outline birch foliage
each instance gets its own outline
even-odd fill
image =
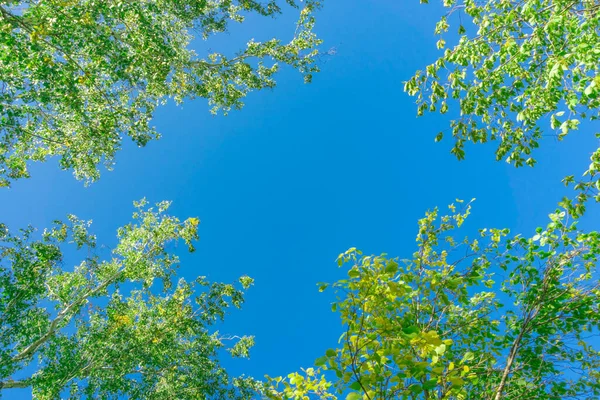
[[[251,91],[274,87],[276,73],[281,65],[288,65],[300,71],[308,82],[317,68],[314,62],[319,41],[312,31],[314,24],[313,12],[319,7],[318,1],[299,2],[288,0],[283,4],[273,0],[264,3],[251,0],[168,1],[162,0],[127,1],[117,0],[43,0],[37,2],[3,1],[0,5],[0,185],[8,186],[11,181],[28,176],[29,161],[43,161],[55,156],[63,169],[72,170],[75,176],[88,182],[99,178],[98,166],[103,164],[110,168],[124,139],[129,136],[139,147],[160,136],[150,122],[156,107],[171,98],[177,102],[193,98],[207,98],[213,112],[240,108],[244,97]],[[283,7],[299,10],[297,26],[290,26],[288,42],[275,38],[260,43],[250,38],[246,46],[231,56],[214,50],[206,54],[197,54],[190,44],[194,38],[205,39],[224,33],[232,23],[243,23],[247,16],[255,14],[266,18],[278,16]]]
[[[0,394],[9,396],[14,388],[31,388],[35,399],[79,398],[186,399],[248,399],[258,386],[254,380],[244,377],[230,377],[220,364],[218,357],[225,348],[234,356],[247,357],[254,338],[220,334],[213,325],[223,319],[228,308],[242,306],[244,290],[252,284],[252,279],[244,275],[236,284],[213,283],[200,276],[196,281],[174,280],[179,258],[172,251],[176,243],[184,244],[192,250],[197,234],[198,219],[192,218],[182,221],[166,213],[170,203],[164,202],[151,209],[143,201],[137,204],[133,222],[119,229],[117,244],[107,260],[95,256],[96,239],[88,230],[90,224],[71,215],[66,223],[59,222],[39,238],[31,228],[13,234],[3,225],[0,235]],[[69,247],[79,248],[88,254],[77,266],[63,265],[63,252],[74,253]]]

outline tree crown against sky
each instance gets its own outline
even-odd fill
[[[451,233],[460,227],[471,211],[469,207],[460,212],[452,204],[450,215],[439,215],[437,208],[420,220],[415,252],[410,259],[391,258],[386,255],[366,256],[354,247],[339,256],[338,264],[348,269],[348,277],[330,285],[321,284],[321,292],[331,286],[337,297],[331,308],[340,315],[343,329],[338,348],[328,350],[315,363],[315,367],[270,380],[273,386],[268,394],[273,399],[331,399],[344,398],[348,400],[425,399],[590,399],[600,396],[600,350],[598,343],[600,324],[600,283],[597,264],[600,253],[600,235],[596,232],[581,232],[562,210],[550,215],[551,222],[532,237],[510,236],[507,229],[483,229],[477,238],[458,238]]]
[[[75,398],[189,399],[248,399],[260,385],[252,378],[228,376],[216,357],[226,348],[235,357],[246,357],[254,339],[250,337],[220,334],[212,325],[222,320],[229,307],[240,307],[243,302],[243,293],[254,281],[243,275],[237,284],[212,283],[202,276],[191,282],[175,278],[179,261],[172,248],[179,241],[192,249],[197,236],[198,218],[183,221],[167,214],[169,202],[161,202],[151,209],[143,200],[137,204],[133,222],[118,229],[118,241],[109,258],[103,260],[96,254],[96,238],[88,230],[90,223],[70,215],[66,223],[57,221],[52,229],[45,230],[40,239],[31,227],[14,234],[2,225],[0,252],[0,390],[9,397],[11,388],[31,388],[36,399]],[[85,257],[75,268],[63,265],[64,252]],[[74,253],[72,247],[82,250]]]
[[[436,136],[436,142],[449,135],[455,140],[452,152],[459,160],[465,158],[465,144],[497,141],[496,158],[520,166],[527,165],[532,166],[536,163],[535,152],[546,136],[562,139],[583,122],[598,120],[600,108],[600,81],[598,60],[600,55],[600,19],[599,6],[595,1],[581,0],[444,0],[443,4],[448,11],[435,26],[435,33],[440,36],[437,46],[444,53],[436,61],[417,73],[405,83],[405,91],[417,98],[418,116],[428,112],[452,112],[453,118],[448,129],[444,129]],[[566,200],[563,204],[574,216],[582,215],[588,198],[600,199],[599,183],[600,149],[590,149],[591,163],[583,178],[569,176],[565,178],[565,184],[576,183],[575,189],[579,191],[575,201]],[[449,30],[458,33],[458,41],[448,34]]]
[[[156,107],[171,98],[177,102],[198,97],[207,98],[214,112],[241,107],[243,98],[251,91],[275,87],[275,75],[282,63],[301,71],[307,82],[318,69],[314,61],[320,41],[312,31],[314,24],[313,11],[320,6],[318,1],[299,2],[287,0],[285,5],[300,9],[296,26],[290,26],[290,42],[275,38],[262,42],[251,40],[234,57],[214,51],[200,56],[190,47],[193,39],[206,39],[223,32],[233,23],[242,23],[247,15],[256,14],[265,17],[275,17],[284,7],[274,0],[265,3],[252,0],[230,1],[149,0],[143,1],[49,0],[39,2],[11,1],[0,4],[0,39],[2,43],[0,71],[2,89],[0,93],[0,185],[9,185],[11,181],[28,176],[28,162],[57,157],[62,169],[71,169],[78,179],[93,181],[99,177],[99,165],[111,166],[124,138],[129,136],[139,147],[160,136],[150,122]]]

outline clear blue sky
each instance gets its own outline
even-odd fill
[[[182,254],[181,275],[190,279],[203,274],[216,281],[232,281],[244,273],[256,279],[242,312],[232,312],[221,332],[257,335],[251,359],[226,363],[234,373],[280,375],[308,366],[337,340],[342,329],[336,315],[331,313],[328,296],[317,292],[316,282],[338,279],[342,274],[334,262],[337,254],[354,245],[368,253],[386,253],[404,258],[412,254],[417,221],[429,207],[445,206],[456,198],[477,198],[467,231],[485,227],[507,227],[527,235],[545,220],[563,194],[559,180],[566,174],[583,171],[595,143],[588,132],[575,133],[562,144],[548,139],[537,154],[540,162],[535,169],[514,169],[503,162],[493,162],[493,146],[467,147],[467,161],[457,162],[449,153],[451,142],[433,143],[434,134],[448,126],[448,117],[432,115],[417,119],[413,100],[402,92],[403,81],[437,57],[433,27],[443,11],[436,5],[419,5],[417,1],[377,0],[342,2],[327,1],[318,18],[316,30],[325,41],[324,48],[337,47],[337,55],[323,59],[322,72],[307,86],[297,72],[284,68],[275,90],[250,94],[243,110],[212,117],[204,100],[161,108],[154,121],[164,137],[140,150],[128,143],[118,157],[114,172],[104,172],[100,181],[87,188],[52,162],[32,168],[33,177],[0,192],[1,220],[14,229],[30,224],[41,228],[70,213],[92,220],[100,243],[114,245],[116,228],[131,221],[132,201],[145,197],[152,201],[173,200],[172,212],[182,218],[196,216],[201,219],[199,244],[194,255]],[[253,36],[260,41],[275,36],[290,38],[294,15],[289,14],[276,21],[255,18],[207,45],[217,50],[237,48]],[[594,226],[598,213],[587,215],[586,226]]]

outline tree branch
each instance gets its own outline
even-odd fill
[[[124,271],[120,270],[102,284],[87,292],[79,298],[71,303],[65,308],[59,312],[57,316],[53,319],[47,332],[15,356],[13,358],[14,362],[20,361],[30,356],[43,344],[51,337],[55,334],[59,327],[59,323],[68,316],[74,308],[75,308],[87,299],[108,286]]]
[[[4,389],[23,388],[27,388],[31,386],[29,379],[25,379],[27,380],[22,380],[16,381],[14,380],[0,381],[0,390]]]
[[[513,363],[519,350],[522,339],[526,331],[527,321],[521,329],[518,336],[513,343],[510,350],[505,368],[504,368],[500,382],[494,393],[494,400],[500,400],[505,387],[508,376],[510,374]]]

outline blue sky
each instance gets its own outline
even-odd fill
[[[280,375],[308,366],[328,348],[333,346],[342,330],[336,315],[331,313],[327,294],[318,294],[316,282],[337,280],[343,274],[334,262],[337,255],[353,245],[367,252],[406,257],[412,253],[418,217],[434,206],[444,207],[456,198],[477,199],[465,233],[484,227],[505,227],[528,235],[535,226],[546,224],[546,217],[565,193],[560,184],[562,176],[583,171],[596,141],[586,127],[560,144],[548,138],[537,154],[540,163],[533,169],[517,169],[493,159],[493,146],[467,146],[467,160],[459,162],[448,153],[452,142],[434,143],[435,134],[449,125],[447,116],[430,115],[417,119],[413,100],[402,92],[402,83],[416,70],[433,61],[437,55],[433,26],[443,11],[439,6],[389,0],[363,2],[328,2],[318,14],[317,33],[325,40],[324,49],[335,47],[338,54],[323,59],[322,70],[308,86],[295,71],[283,68],[275,90],[250,94],[244,109],[225,116],[212,116],[204,99],[186,103],[181,107],[167,106],[158,111],[154,122],[164,137],[141,150],[128,143],[118,156],[114,172],[104,172],[100,181],[87,188],[52,162],[32,167],[32,177],[0,193],[1,219],[13,229],[31,224],[41,228],[70,213],[92,220],[100,243],[114,245],[116,228],[131,221],[132,201],[145,197],[150,201],[173,200],[171,212],[182,218],[199,216],[201,239],[193,256],[182,253],[181,275],[190,279],[203,274],[216,281],[231,281],[246,273],[257,280],[242,311],[232,312],[221,332],[257,335],[251,359],[226,363],[234,373]],[[276,21],[251,18],[248,23],[206,45],[217,50],[238,48],[252,36],[261,41],[276,35],[288,39],[293,32],[293,12]],[[598,215],[595,211],[587,215],[583,226],[593,227]]]

